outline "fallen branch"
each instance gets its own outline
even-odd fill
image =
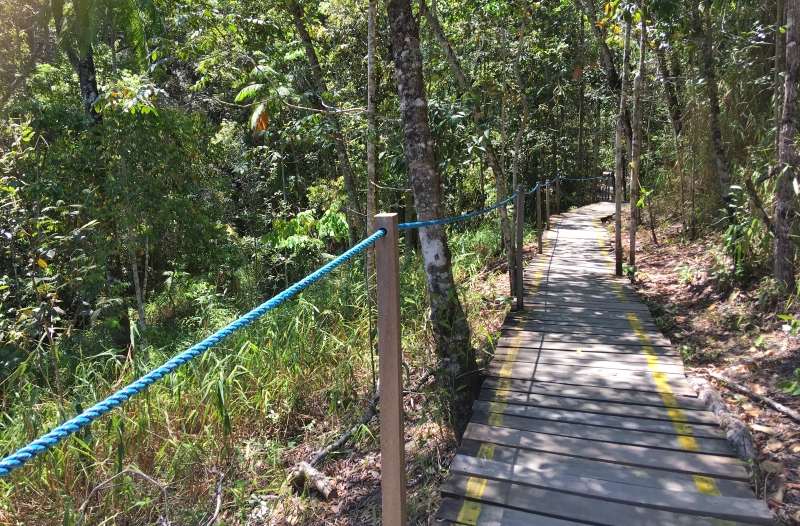
[[[216,491],[216,505],[215,512],[206,524],[206,526],[210,526],[216,523],[221,509],[222,501],[222,496],[223,482],[225,477],[225,473],[215,469],[212,471],[220,476]]]
[[[688,379],[691,386],[709,410],[715,415],[726,435],[727,440],[737,455],[757,477],[761,479],[761,472],[756,457],[756,451],[753,445],[753,439],[749,429],[728,406],[711,384],[705,379],[690,376]]]
[[[377,412],[377,404],[379,400],[379,389],[373,397],[369,406],[359,422],[346,431],[339,439],[317,452],[310,462],[300,462],[290,471],[289,478],[294,485],[303,484],[308,480],[322,493],[326,500],[337,497],[336,489],[324,475],[313,467],[318,464],[330,454],[343,448],[356,432],[363,426],[367,425]],[[435,375],[435,370],[431,369],[424,374],[410,392],[418,391],[428,381],[430,377]]]
[[[166,487],[160,484],[152,478],[142,472],[132,469],[126,469],[105,480],[93,488],[86,500],[81,507],[81,513],[74,526],[79,526],[84,518],[89,504],[95,493],[118,478],[124,475],[134,475],[142,478],[159,488],[163,496],[164,502],[164,515],[162,524],[170,525],[168,499]]]
[[[735,390],[757,401],[761,402],[786,415],[795,421],[800,422],[800,413],[799,413],[784,405],[769,398],[754,392],[739,384],[718,374],[707,372],[708,376],[724,383]]]
[[[379,399],[379,390],[374,396],[369,407],[362,417],[359,423],[353,426],[336,441],[332,443],[318,452],[309,464],[313,467],[323,460],[331,453],[341,449],[358,430],[372,419],[376,412],[377,407],[377,403]]]
[[[298,464],[293,469],[289,477],[293,485],[297,487],[303,487],[306,483],[310,483],[327,501],[338,498],[338,492],[334,484],[323,474],[306,462],[303,461]]]

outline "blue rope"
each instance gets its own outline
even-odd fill
[[[575,181],[588,181],[602,178],[602,176],[593,177],[585,178],[570,178],[562,176],[561,177],[562,180]]]
[[[398,228],[400,231],[405,230],[452,223],[464,220],[487,213],[509,202],[517,196],[519,192],[517,192],[505,200],[489,208],[459,216],[441,219],[426,221],[406,223],[399,224]]]
[[[538,182],[532,189],[525,193],[528,195],[529,195],[535,192],[539,186]]]
[[[37,456],[53,447],[65,439],[125,402],[165,376],[173,372],[186,363],[196,358],[235,332],[251,324],[267,312],[279,306],[357,255],[387,233],[383,229],[376,232],[337,258],[269,300],[185,351],[179,354],[131,384],[39,438],[0,461],[0,477],[8,476],[12,471],[19,468]]]

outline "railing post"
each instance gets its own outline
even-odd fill
[[[517,204],[516,203],[517,214],[517,234],[516,267],[516,282],[517,310],[520,311],[524,310],[524,279],[523,256],[524,218],[525,188],[523,184],[518,187]]]
[[[542,237],[542,218],[541,195],[541,184],[538,184],[536,188],[536,210],[537,232],[538,254],[543,254]]]
[[[546,230],[550,230],[550,197],[549,184],[545,184],[545,199],[546,203],[545,210],[545,226]]]
[[[560,214],[560,176],[556,176],[556,182],[555,180],[556,188],[556,201],[555,206],[556,214]]]
[[[382,523],[386,526],[407,526],[403,399],[401,367],[402,363],[400,309],[400,297],[398,227],[398,215],[394,213],[376,214],[374,223],[376,231],[384,228],[386,235],[376,241],[376,255],[380,397],[380,429],[382,508]]]

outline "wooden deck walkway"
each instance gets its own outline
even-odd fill
[[[444,499],[436,517],[439,524],[510,526],[585,524],[619,526],[772,524],[772,517],[765,502],[755,499],[744,466],[735,457],[715,419],[687,384],[681,358],[661,332],[648,310],[625,280],[614,279],[612,255],[599,218],[613,214],[613,203],[599,203],[554,218],[554,231],[549,232],[544,251],[526,270],[526,311],[509,315],[473,415],[442,492]]]

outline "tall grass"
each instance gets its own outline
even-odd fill
[[[332,273],[293,300],[267,314],[250,327],[239,332],[94,424],[0,481],[0,523],[74,524],[77,509],[87,497],[92,487],[127,468],[137,469],[165,483],[174,522],[196,525],[210,505],[220,470],[230,470],[227,480],[235,480],[232,495],[245,500],[251,492],[277,492],[285,477],[280,451],[306,441],[315,447],[360,415],[373,393],[370,334],[375,303],[368,301],[362,259]],[[253,299],[248,291],[236,297],[197,302],[198,279],[185,278],[182,284],[153,297],[148,315],[154,328],[148,333],[148,352],[94,351],[64,372],[69,379],[63,405],[32,371],[22,371],[7,389],[0,441],[0,454],[7,454],[128,383],[235,318],[243,296]],[[415,256],[401,270],[404,360],[415,370],[436,366],[427,323],[427,295],[421,262]],[[106,524],[152,522],[164,511],[160,489],[125,475],[92,498],[92,517],[103,517]],[[486,257],[499,252],[499,238],[494,220],[451,237],[457,276],[462,280],[482,268]],[[247,291],[257,286],[247,268],[237,271],[238,290]],[[469,316],[474,320],[482,304],[464,297]]]

